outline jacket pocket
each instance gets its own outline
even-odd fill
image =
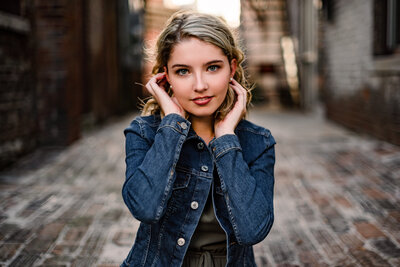
[[[183,189],[188,187],[190,180],[191,176],[190,173],[179,171],[177,171],[176,174],[176,178],[173,186],[173,190]]]

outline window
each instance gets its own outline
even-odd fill
[[[374,55],[388,55],[396,53],[400,53],[400,0],[374,0],[373,12],[374,18],[374,35],[373,33],[374,40],[373,47],[374,51]]]

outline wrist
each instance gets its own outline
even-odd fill
[[[215,131],[215,138],[218,138],[224,135],[235,134],[233,130],[231,130],[225,129],[227,130]]]

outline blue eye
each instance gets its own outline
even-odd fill
[[[212,65],[208,67],[208,70],[212,72],[213,72],[217,71],[220,67],[216,65]]]
[[[188,70],[186,69],[178,69],[176,72],[177,74],[182,76],[187,74],[188,72]]]

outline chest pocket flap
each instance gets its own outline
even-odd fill
[[[187,188],[187,187],[189,184],[191,176],[191,174],[187,172],[177,171],[176,174],[176,178],[173,186],[173,190],[175,190]]]

